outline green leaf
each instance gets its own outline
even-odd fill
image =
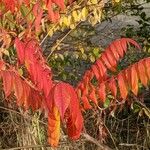
[[[93,51],[94,54],[97,58],[99,55],[99,48],[94,48]]]
[[[110,100],[107,98],[104,103],[104,108],[108,108],[110,104]]]

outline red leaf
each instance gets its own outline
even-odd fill
[[[62,10],[64,10],[65,9],[64,0],[52,0],[52,2],[58,5],[61,9]]]
[[[29,109],[29,108],[31,104],[31,100],[32,100],[30,96],[31,90],[31,89],[28,84],[27,86],[27,83],[23,82],[22,86],[23,88],[23,92],[22,96],[23,106],[25,109],[25,110]]]
[[[49,18],[52,22],[54,22],[58,21],[59,17],[59,13],[58,12],[54,12],[52,6],[52,1],[51,0],[47,0],[47,6],[48,10]]]
[[[1,60],[0,61],[0,70],[5,70],[5,62]]]
[[[25,46],[24,43],[17,38],[16,37],[15,42],[16,48],[18,57],[20,64],[23,64],[25,59],[25,54],[24,50]]]
[[[17,99],[17,103],[18,105],[22,105],[22,99],[21,99],[24,91],[23,90],[22,82],[20,78],[20,77],[15,75],[14,78],[14,92]]]
[[[41,31],[40,30],[40,23],[42,18],[43,12],[43,11],[40,6],[40,3],[38,2],[34,5],[33,9],[33,13],[35,17],[35,23],[34,21],[36,33],[37,32]]]
[[[116,97],[117,93],[117,87],[116,82],[113,76],[110,81],[109,79],[108,85],[108,89],[109,88],[113,96]]]
[[[99,69],[100,75],[100,81],[104,81],[102,80],[106,79],[107,73],[106,75],[106,71],[107,71],[105,66],[104,65],[101,60],[97,60],[96,63]]]
[[[37,43],[36,41],[31,39],[32,40],[26,40],[28,41],[24,43],[25,45],[25,65],[30,75],[30,78],[37,87],[39,91],[43,92],[45,97],[47,98],[49,95],[50,91],[52,87],[52,73],[50,67],[47,66],[46,63],[45,59],[43,58],[41,49]]]
[[[50,79],[50,75],[49,77],[46,73],[45,76],[43,78],[43,90],[46,98],[48,96],[52,87],[52,80]],[[41,82],[42,84],[42,81]]]
[[[16,11],[15,10],[15,0],[3,0],[3,1],[5,5],[5,7],[6,9],[11,11],[12,12]]]
[[[99,75],[98,67],[97,69],[96,65],[92,65],[92,67],[91,67],[94,74],[95,75],[97,80],[99,80],[100,76]]]
[[[55,105],[58,109],[60,113],[60,115],[62,119],[63,120],[65,112],[69,105],[72,97],[70,94],[71,94],[70,91],[73,87],[70,85],[66,83],[61,82],[57,84],[56,85],[53,89],[53,96]]]
[[[67,119],[67,132],[70,138],[73,139],[78,139],[80,136],[83,126],[83,119],[79,106],[79,102],[77,96],[77,95],[74,90],[75,89],[71,88],[70,91],[69,91],[72,97],[71,98],[69,109],[69,113],[68,115],[69,117]]]
[[[9,72],[10,71],[3,71],[2,74],[3,82],[3,86],[6,98],[7,97],[11,94],[11,92],[13,89],[13,83],[14,79],[12,78],[14,78],[14,74]]]
[[[105,87],[106,89],[104,82],[100,83],[100,84],[98,88],[98,95],[100,99],[102,102],[103,104],[105,102],[106,98],[106,94]]]
[[[124,75],[124,73],[122,72],[120,73],[119,73],[117,77],[119,89],[120,91],[120,95],[123,99],[127,99],[126,98],[128,94],[128,90],[126,85],[126,81]]]
[[[30,100],[29,98],[30,101],[28,103],[29,107],[30,105],[33,111],[34,111],[40,108],[41,108],[42,100],[42,96],[38,93],[39,92],[32,89],[30,91]]]
[[[82,96],[81,101],[83,102],[83,106],[85,110],[87,109],[91,109],[92,107],[89,102],[87,97],[86,96]]]
[[[77,119],[76,117],[76,122],[74,122],[72,117],[69,117],[67,120],[67,133],[69,137],[73,140],[77,140],[80,136],[82,129],[83,123],[83,119],[81,115],[78,115]]]
[[[97,105],[98,104],[97,100],[95,87],[91,84],[90,85],[90,91],[89,98],[93,103]]]
[[[146,72],[144,64],[144,60],[139,62],[138,62],[137,66],[138,70],[138,74],[141,82],[146,88],[147,86],[148,80],[146,74]]]
[[[127,38],[126,39],[128,43],[130,43],[139,49],[141,49],[140,45],[135,41],[133,39]]]
[[[27,5],[31,4],[30,3],[30,0],[23,0],[23,2]]]

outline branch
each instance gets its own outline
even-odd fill
[[[101,143],[94,138],[89,135],[90,134],[84,133],[82,135],[86,140],[91,142],[98,146],[100,148],[97,150],[111,150],[113,149]]]

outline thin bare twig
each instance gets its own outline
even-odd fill
[[[5,150],[20,150],[33,148],[37,148],[48,147],[52,147],[49,145],[27,145],[29,146],[25,146],[12,148],[2,149]]]
[[[136,147],[134,146],[146,149],[148,148],[141,145],[135,144],[120,143],[119,145],[121,146],[132,147]]]

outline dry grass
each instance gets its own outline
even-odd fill
[[[150,148],[150,121],[146,115],[142,114],[141,118],[138,113],[134,113],[130,108],[124,106],[124,109],[120,111],[116,111],[114,116],[107,115],[110,113],[101,114],[101,112],[96,110],[88,111],[84,114],[86,131],[88,134],[101,142],[103,142],[110,147],[120,150],[146,150]],[[47,120],[44,116],[44,114],[39,111],[35,113],[28,111],[23,111],[22,109],[18,109],[13,102],[11,103],[4,100],[4,96],[1,91],[0,107],[0,149],[11,150],[22,150],[20,149],[29,150],[54,150],[47,143],[47,132],[46,134],[47,126]],[[79,150],[77,149],[86,150],[97,150],[97,146],[89,141],[83,137],[75,142],[69,140],[66,135],[65,136],[62,130],[61,138],[58,150]]]

